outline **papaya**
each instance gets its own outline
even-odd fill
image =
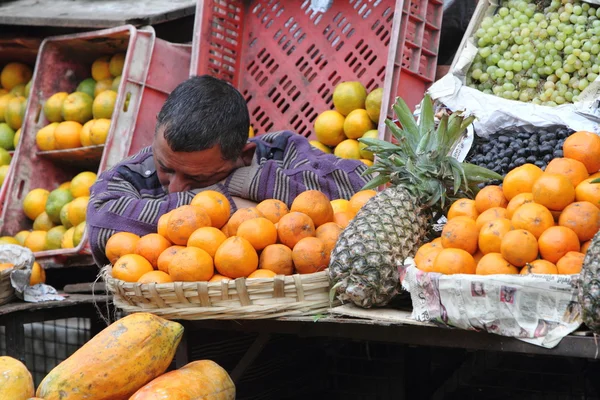
[[[135,313],[118,320],[99,333],[68,358],[53,369],[42,381],[37,389],[36,396],[48,400],[108,400],[127,399],[143,386],[165,372],[172,360],[183,333],[183,325],[169,321],[148,313]]]
[[[0,356],[0,390],[1,398],[15,400],[25,400],[33,396],[34,396],[34,385],[32,377],[24,364],[14,358],[6,356]]]
[[[234,400],[236,393],[235,385],[226,371],[220,366],[214,362],[209,360],[202,360],[192,362],[177,370],[169,372],[155,379],[137,391],[129,400],[202,400],[206,399],[215,400]]]

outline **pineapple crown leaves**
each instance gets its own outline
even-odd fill
[[[388,119],[385,123],[397,143],[391,143],[377,139],[358,139],[367,146],[366,150],[374,153],[377,157],[373,165],[366,170],[364,174],[375,174],[374,178],[363,189],[371,189],[389,183],[403,186],[414,196],[422,200],[424,206],[430,207],[439,205],[443,210],[447,202],[463,197],[471,197],[477,190],[477,185],[490,180],[503,179],[500,175],[492,171],[472,164],[461,162],[448,155],[469,125],[474,121],[474,117],[467,117],[458,112],[442,116],[436,128],[433,106],[430,96],[426,95],[421,104],[421,116],[418,124],[405,102],[398,97],[393,109],[402,127],[398,127],[395,123]]]

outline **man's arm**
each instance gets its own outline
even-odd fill
[[[122,231],[131,232],[141,236],[156,232],[158,220],[160,216],[182,205],[189,204],[199,190],[167,194],[160,189],[143,188],[143,181],[137,182],[136,177],[126,176],[119,172],[120,168],[116,167],[115,169],[104,172],[93,186],[87,211],[87,226],[90,243],[95,261],[99,266],[109,263],[104,254],[107,240],[115,233]],[[229,198],[233,208],[235,211],[235,204],[222,185],[215,185],[200,190],[218,190]]]

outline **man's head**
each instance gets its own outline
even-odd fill
[[[245,100],[235,88],[224,81],[205,75],[191,78],[180,84],[170,95],[163,106],[158,116],[153,147],[154,160],[160,182],[170,193],[205,187],[216,183],[227,177],[234,169],[240,166],[240,157],[248,138],[249,116]]]

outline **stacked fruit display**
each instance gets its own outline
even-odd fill
[[[120,399],[145,400],[162,398],[235,400],[236,388],[228,373],[217,364],[209,360],[194,361],[176,370],[165,373],[173,359],[184,330],[183,325],[146,313],[136,313],[118,320],[100,332],[68,358],[55,367],[41,382],[35,392],[32,375],[21,362],[10,357],[0,357],[0,386],[4,399],[19,400],[37,399],[50,400],[72,400],[86,398],[98,400]]]
[[[46,279],[46,275],[45,271],[38,262],[34,262],[32,268],[30,279],[30,285],[32,286],[41,283],[45,283]],[[9,270],[14,268],[14,264],[10,263],[0,263],[0,272],[2,271]]]
[[[215,282],[226,279],[246,278],[270,278],[279,274],[284,275],[312,273],[323,270],[328,266],[330,254],[340,233],[358,211],[376,192],[370,190],[356,193],[350,200],[330,200],[321,192],[312,190],[301,193],[294,201],[289,209],[284,202],[276,200],[265,200],[255,207],[239,209],[230,216],[230,204],[225,196],[215,191],[204,191],[195,196],[191,204],[177,208],[162,216],[158,223],[157,232],[140,237],[131,233],[119,232],[112,236],[106,244],[106,256],[113,265],[112,274],[114,278],[129,282],[152,283],[163,283],[177,281],[206,281]]]
[[[564,1],[554,0],[542,3],[531,0],[506,0],[501,2],[496,14],[484,18],[475,33],[475,37],[479,50],[470,68],[467,78],[467,84],[484,92],[508,99],[517,100],[550,106],[554,106],[578,101],[580,93],[599,76],[600,68],[600,8],[582,1]]]
[[[448,221],[443,229],[441,237],[420,247],[415,257],[416,264],[419,269],[447,274],[463,273],[472,274],[578,274],[582,268],[584,257],[593,237],[600,230],[600,184],[591,182],[600,177],[600,137],[594,133],[580,131],[570,135],[563,143],[564,156],[551,160],[544,171],[535,165],[527,163],[510,171],[503,179],[502,186],[490,185],[482,189],[474,199],[460,199],[453,203],[448,212]]]
[[[23,201],[23,211],[28,218],[33,221],[33,231],[24,230],[19,232],[13,237],[5,236],[0,238],[0,244],[19,244],[28,248],[35,252],[60,249],[73,248],[79,245],[85,230],[86,212],[89,199],[90,188],[96,180],[96,173],[86,171],[78,174],[70,181],[62,183],[56,190],[50,191],[39,188],[31,190],[25,197]]]
[[[29,66],[22,63],[12,62],[4,66],[0,73],[0,187],[1,187],[8,172],[10,162],[12,158],[9,152],[15,149],[18,143],[20,136],[20,131],[25,112],[27,100],[31,86],[32,69]]]
[[[36,135],[36,142],[40,151],[60,150],[100,145],[105,143],[110,127],[111,119],[117,98],[117,92],[120,82],[126,54],[118,53],[111,57],[105,56],[98,59],[91,66],[91,77],[82,81],[73,93],[60,92],[54,94],[44,102],[43,111],[49,124],[39,130]]]
[[[362,138],[378,138],[377,124],[379,119],[383,89],[379,88],[372,91],[368,94],[364,86],[359,82],[342,82],[335,87],[333,95],[333,104],[335,109],[322,112],[316,119],[314,123],[314,132],[317,139],[310,142],[313,146],[327,153],[333,153],[340,158],[359,159],[368,165],[372,165],[373,154],[364,150],[366,146],[359,143],[357,139]]]

